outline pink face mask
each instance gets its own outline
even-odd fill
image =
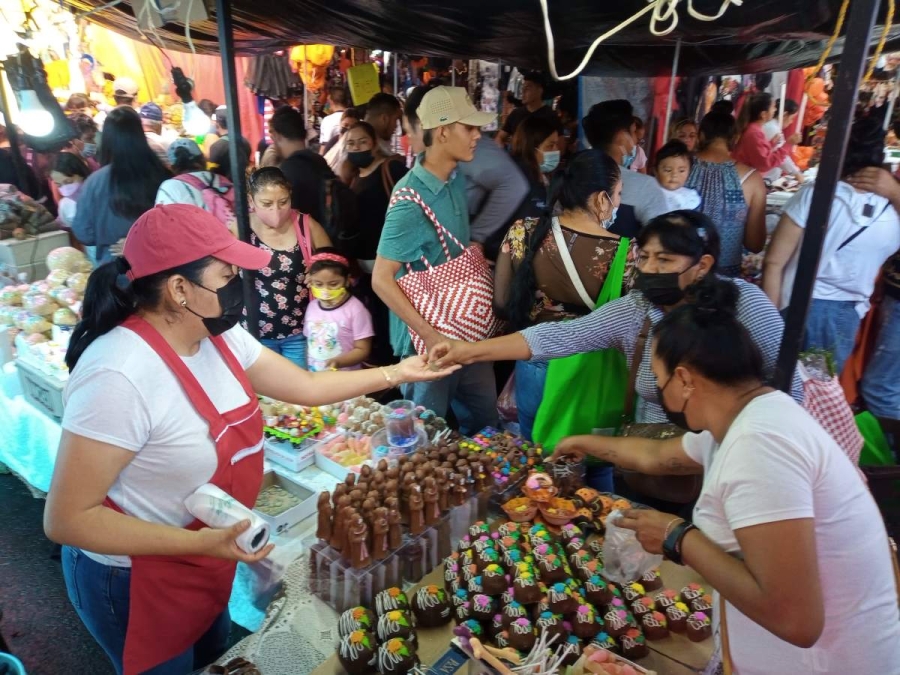
[[[58,188],[60,195],[67,198],[73,198],[79,191],[83,184],[84,183],[79,182],[62,185]]]
[[[283,223],[289,220],[291,212],[291,206],[289,205],[283,208],[277,208],[261,209],[257,206],[254,211],[256,215],[262,223],[271,228],[276,228]]]

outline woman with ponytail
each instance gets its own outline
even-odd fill
[[[559,204],[559,215],[520,220],[511,227],[501,247],[497,262],[494,300],[496,309],[516,329],[582,317],[594,309],[611,269],[615,266],[619,272],[614,282],[618,297],[623,284],[623,274],[629,249],[628,241],[608,231],[613,222],[620,202],[621,186],[619,167],[609,156],[598,150],[586,150],[574,156],[563,173],[551,204]],[[515,393],[521,433],[530,441],[539,406],[542,402],[548,362],[520,360],[516,365]]]
[[[256,394],[301,405],[320,405],[411,382],[440,378],[452,371],[431,370],[419,356],[387,368],[348,372],[309,373],[259,343],[238,325],[244,307],[243,284],[237,270],[260,270],[271,262],[271,252],[237,241],[214,216],[194,205],[159,205],[137,219],[124,244],[123,257],[99,267],[88,280],[82,319],[74,331],[66,361],[71,371],[67,389],[62,438],[44,516],[46,536],[63,545],[63,571],[70,598],[82,621],[110,658],[117,674],[157,673],[186,675],[215,661],[225,650],[231,624],[227,608],[237,561],[256,562],[270,554],[272,546],[245,536],[249,520],[223,528],[207,527],[187,510],[184,500],[209,483],[252,509],[263,479],[263,425]]]
[[[654,328],[652,370],[659,402],[671,422],[691,431],[682,437],[663,440],[577,435],[558,444],[553,459],[568,455],[611,462],[621,469],[660,476],[703,475],[703,486],[690,523],[674,515],[646,509],[625,511],[618,525],[633,530],[644,549],[695,569],[715,591],[711,610],[690,615],[691,625],[707,625],[718,640],[724,671],[750,675],[836,674],[895,670],[900,661],[900,618],[888,536],[876,503],[848,456],[810,414],[785,394],[766,385],[763,360],[756,343],[737,316],[739,293],[733,282],[712,279],[690,290],[688,302],[672,310]]]

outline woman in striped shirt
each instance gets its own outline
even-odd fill
[[[431,360],[439,364],[468,363],[511,359],[544,361],[607,348],[617,348],[625,354],[630,369],[642,328],[647,325],[648,338],[638,367],[635,388],[638,398],[635,418],[637,422],[666,422],[667,418],[659,403],[656,381],[650,367],[650,345],[655,327],[671,309],[689,301],[689,288],[715,272],[719,249],[719,238],[712,221],[700,212],[676,211],[655,218],[642,229],[636,240],[640,251],[635,289],[626,296],[602,306],[583,318],[563,323],[544,323],[507,336],[477,343],[445,341],[432,350]],[[763,356],[764,375],[771,380],[781,342],[784,325],[779,312],[759,288],[740,279],[731,279],[738,289],[737,317],[750,334]],[[795,372],[792,394],[796,400],[802,401],[802,382]]]

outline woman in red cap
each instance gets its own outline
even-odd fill
[[[45,513],[45,532],[63,546],[63,568],[69,596],[85,625],[110,657],[118,673],[186,674],[215,660],[223,652],[231,625],[227,607],[237,561],[256,562],[271,553],[271,544],[250,555],[238,547],[235,540],[250,525],[246,521],[225,529],[207,528],[187,511],[183,501],[201,486],[211,482],[248,507],[253,507],[263,476],[262,419],[255,393],[298,404],[325,404],[411,381],[435,379],[451,371],[432,372],[418,356],[391,367],[367,371],[309,373],[262,346],[238,325],[244,301],[238,268],[255,270],[269,264],[271,254],[236,240],[215,217],[194,205],[158,205],[138,219],[126,238],[124,257],[99,267],[90,277],[84,301],[84,317],[74,331],[66,360],[71,370],[59,453]]]

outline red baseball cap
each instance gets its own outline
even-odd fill
[[[210,213],[196,206],[183,204],[156,205],[139,217],[130,230],[126,238],[123,255],[131,267],[127,277],[133,280],[199,260],[209,256],[243,269],[256,270],[266,267],[271,262],[271,253],[236,239],[222,222]]]

